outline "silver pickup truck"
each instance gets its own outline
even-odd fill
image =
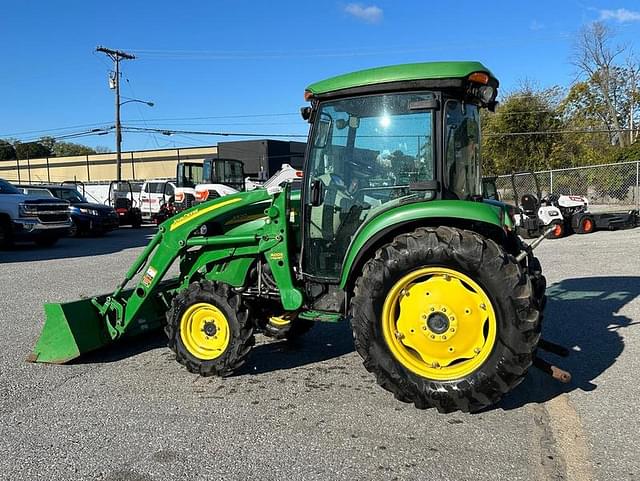
[[[0,249],[9,247],[16,241],[32,241],[41,246],[50,246],[56,243],[59,238],[67,235],[71,224],[68,202],[52,198],[40,198],[28,196],[5,180],[0,179]]]

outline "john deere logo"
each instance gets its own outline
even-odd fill
[[[284,254],[281,252],[274,252],[270,254],[270,258],[273,260],[283,260],[284,258]]]

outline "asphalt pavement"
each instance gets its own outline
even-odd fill
[[[377,385],[354,351],[348,324],[319,324],[297,344],[259,339],[246,367],[231,378],[202,378],[189,373],[175,361],[160,334],[115,346],[69,365],[55,366],[25,363],[43,323],[43,302],[59,302],[112,291],[155,229],[132,230],[124,228],[103,238],[65,239],[49,250],[26,246],[0,253],[0,480],[60,480],[93,479],[114,481],[181,480],[348,480],[640,480],[640,418],[638,408],[640,386],[640,230],[597,233],[544,242],[537,250],[550,285],[543,336],[573,349],[569,359],[546,357],[573,372],[572,384],[562,385],[533,368],[521,385],[496,406],[477,414],[439,414],[434,410],[421,411],[399,402]]]

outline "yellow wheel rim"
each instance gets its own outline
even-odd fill
[[[190,306],[183,314],[180,323],[180,336],[183,344],[188,351],[194,356],[202,360],[212,360],[217,358],[223,354],[229,344],[230,338],[230,328],[226,317],[218,308],[211,304],[207,303],[197,303]]]
[[[382,329],[385,340],[393,356],[407,369],[424,378],[444,381],[462,378],[477,370],[488,359],[496,340],[497,321],[493,306],[484,290],[468,276],[452,269],[440,267],[425,267],[411,272],[400,279],[392,288],[385,299],[382,315]]]

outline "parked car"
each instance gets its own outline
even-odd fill
[[[87,234],[102,235],[119,227],[119,221],[117,213],[112,207],[94,203],[89,203],[85,197],[73,186],[67,185],[19,185],[18,188],[22,189],[25,194],[44,196],[43,192],[47,192],[50,196],[70,202],[69,209],[72,225],[69,231],[69,236],[78,236],[82,234]]]
[[[72,224],[69,213],[69,202],[53,198],[49,196],[29,196],[6,180],[0,179],[0,248],[10,247],[16,241],[32,241],[41,246],[50,246],[56,243],[59,238],[67,235]]]

